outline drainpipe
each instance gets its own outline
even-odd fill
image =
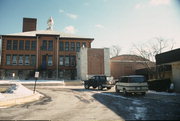
[[[59,43],[59,37],[57,37],[57,58],[56,62],[57,64],[57,68],[56,77],[58,81],[58,65],[59,67],[58,63],[59,53],[59,45],[58,47]]]
[[[38,64],[39,52],[39,44],[38,39],[39,39],[37,35],[37,43],[36,56],[36,70],[38,70]]]

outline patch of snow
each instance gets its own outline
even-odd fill
[[[180,95],[180,94],[176,93],[161,92],[151,91],[149,89],[148,93],[161,95],[172,95],[177,96],[175,95]]]
[[[145,115],[147,111],[147,108],[143,107],[135,107],[135,112],[134,116],[135,114],[135,119],[141,120],[145,118]]]
[[[3,99],[4,97],[4,96],[1,92],[0,94],[0,99]]]

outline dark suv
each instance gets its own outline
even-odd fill
[[[114,86],[112,80],[108,80],[106,76],[94,76],[92,77],[88,80],[86,80],[84,81],[84,85],[85,89],[88,89],[92,86],[94,89],[98,87],[98,90],[103,90],[103,88],[112,89],[110,88]]]

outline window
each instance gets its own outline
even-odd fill
[[[12,60],[12,65],[17,65],[17,55],[13,55]]]
[[[121,82],[123,82],[127,83],[128,81],[128,77],[125,77],[121,79]]]
[[[51,51],[53,50],[53,40],[49,40],[48,43],[48,50]]]
[[[25,50],[30,50],[30,40],[26,40],[25,45]]]
[[[76,51],[79,52],[80,50],[80,42],[77,42],[76,45]]]
[[[41,49],[43,50],[47,50],[47,40],[43,40],[42,47]]]
[[[24,50],[24,42],[25,41],[21,40],[19,42],[19,50]]]
[[[60,56],[59,59],[59,64],[60,66],[64,66],[64,56]]]
[[[53,65],[52,56],[53,55],[48,55],[48,66],[52,66]]]
[[[69,42],[65,42],[65,51],[69,51]]]
[[[64,51],[64,42],[59,42],[59,49],[60,51]]]
[[[12,40],[7,40],[6,50],[7,48],[7,50],[11,50],[12,48]]]
[[[19,65],[23,65],[23,55],[19,55],[19,63],[18,61]]]
[[[65,56],[65,66],[69,66],[69,56]]]
[[[13,40],[13,50],[17,50],[18,46],[18,41],[17,40]]]
[[[6,55],[6,65],[10,65],[11,63],[11,55]]]
[[[34,66],[36,65],[36,55],[31,55],[31,65]]]
[[[82,45],[82,47],[86,47],[86,42],[83,42]]]
[[[76,60],[76,56],[71,56],[70,58],[71,66],[75,66]]]
[[[36,41],[31,41],[31,50],[36,50]]]
[[[71,46],[70,51],[75,51],[75,43],[73,42],[71,42]]]
[[[29,55],[25,55],[25,65],[29,65],[30,63],[29,59]]]

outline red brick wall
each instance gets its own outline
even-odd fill
[[[104,50],[102,49],[88,49],[88,53],[87,51],[88,57],[88,75],[105,74],[104,73]]]

